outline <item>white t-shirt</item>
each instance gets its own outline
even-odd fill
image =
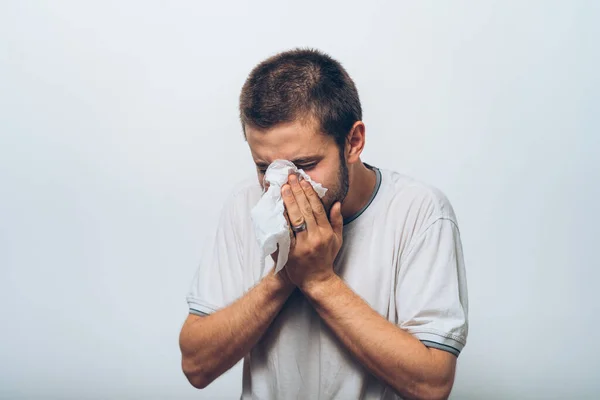
[[[336,273],[380,315],[415,336],[427,346],[448,351],[458,356],[466,342],[468,327],[467,288],[461,241],[454,212],[447,198],[438,190],[396,172],[371,167],[378,173],[377,186],[369,204],[353,217],[344,221],[343,244],[334,265]],[[301,293],[295,291],[260,341],[244,359],[242,399],[400,399],[393,390],[369,373],[341,344]],[[250,219],[250,211],[263,193],[257,181],[253,179],[234,192],[224,207],[213,243],[207,247],[187,298],[191,313],[209,314],[233,302],[254,286],[274,266],[271,257],[267,257],[264,270],[260,270],[260,254]]]

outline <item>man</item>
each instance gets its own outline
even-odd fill
[[[243,87],[240,99],[241,123],[257,169],[258,179],[238,187],[225,205],[213,245],[202,260],[187,299],[191,310],[180,334],[183,371],[193,386],[202,389],[244,357],[242,399],[447,399],[453,384],[457,357],[467,339],[467,290],[462,250],[456,218],[448,200],[439,191],[400,174],[363,163],[360,156],[365,144],[365,129],[358,94],[352,79],[337,61],[315,50],[294,50],[275,55],[254,68]],[[281,272],[273,274],[277,253],[268,258],[264,272],[249,213],[262,194],[261,186],[266,168],[275,159],[288,159],[329,190],[321,200],[310,186],[291,175],[282,190],[287,218],[294,232],[288,262]]]

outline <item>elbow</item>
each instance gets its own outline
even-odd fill
[[[422,398],[425,400],[446,400],[449,398],[452,387],[453,386],[443,386],[441,387],[437,387],[429,388],[428,392],[425,394],[427,395]]]
[[[415,400],[446,400],[449,398],[453,385],[453,381],[448,381],[446,382],[442,382],[435,384],[430,383],[418,385],[408,397]]]
[[[181,342],[182,358],[181,365],[184,375],[192,386],[198,389],[204,389],[215,379],[210,372],[210,369],[203,357],[195,352],[189,350],[189,346],[185,346],[185,343]]]
[[[191,385],[195,388],[200,390],[205,388],[211,383],[207,380],[202,377],[194,376],[186,376]]]
[[[190,341],[190,336],[184,324],[180,334],[179,343],[182,357],[181,362],[182,371],[190,384],[195,388],[200,389],[206,388],[214,379],[207,364],[204,356],[194,349],[199,346],[195,343]]]
[[[186,376],[187,378],[189,382],[194,388],[199,389],[203,389],[207,387],[208,386],[208,382],[206,380],[200,379],[197,377]]]
[[[430,372],[422,375],[413,382],[413,385],[409,385],[409,393],[406,393],[405,397],[416,400],[447,400],[451,393],[454,384],[455,372],[455,363],[453,359],[450,359],[449,365],[439,365],[431,368],[434,372]]]
[[[203,389],[207,387],[212,381],[202,367],[189,358],[184,357],[182,360],[182,370],[188,381],[192,386],[198,389]]]

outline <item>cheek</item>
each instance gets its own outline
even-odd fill
[[[328,187],[330,184],[330,179],[326,169],[324,168],[316,168],[314,169],[309,171],[305,171],[310,177],[312,180],[323,185],[324,187]]]
[[[321,184],[323,187],[328,189],[328,190],[323,200],[328,198],[332,191],[335,191],[337,185],[336,174],[331,172],[327,169],[315,169],[311,171],[307,171],[307,173],[311,178],[314,181]]]

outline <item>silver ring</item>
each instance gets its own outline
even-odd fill
[[[296,233],[306,230],[306,223],[305,220],[302,224],[295,226],[292,225],[291,227],[292,231]]]

